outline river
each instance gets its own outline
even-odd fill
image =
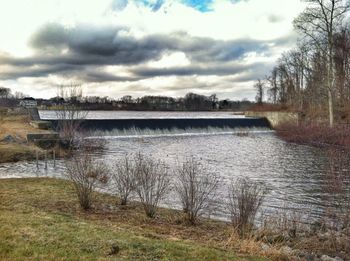
[[[171,170],[175,168],[178,163],[189,157],[193,157],[207,166],[208,171],[215,172],[222,178],[219,189],[220,199],[212,204],[216,206],[215,213],[209,213],[220,219],[228,219],[229,215],[226,209],[225,204],[227,197],[227,189],[231,181],[241,177],[248,177],[254,180],[264,182],[269,189],[269,193],[263,206],[263,212],[268,215],[276,213],[282,209],[286,209],[291,213],[299,213],[303,220],[313,220],[322,217],[326,210],[336,211],[327,188],[329,181],[327,173],[327,157],[323,149],[287,143],[279,139],[273,131],[258,129],[246,129],[243,135],[237,135],[237,130],[226,130],[191,130],[179,132],[175,130],[164,133],[160,132],[146,133],[129,132],[117,133],[109,133],[107,137],[100,134],[92,134],[91,139],[97,138],[106,140],[106,148],[93,156],[104,161],[112,167],[114,163],[125,155],[139,152],[163,161],[169,165]],[[25,162],[0,164],[0,178],[39,177],[43,176],[62,177],[65,169],[63,160],[58,160],[54,168],[52,159],[48,164],[48,169],[44,170],[44,162],[39,162],[38,170],[35,162]],[[348,202],[350,198],[349,186],[350,180],[349,174],[344,180],[345,189],[342,193],[342,204]],[[178,208],[180,204],[171,193],[162,204],[166,206]]]

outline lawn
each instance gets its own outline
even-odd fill
[[[86,212],[82,211],[77,204],[73,189],[70,183],[66,181],[46,178],[33,178],[31,179],[8,179],[0,180],[0,260],[7,260],[130,260],[250,260],[255,261],[268,259],[235,254],[231,247],[225,246],[224,242],[230,232],[228,224],[212,221],[204,221],[196,227],[189,226],[182,221],[181,213],[171,210],[161,209],[158,217],[152,221],[143,215],[141,206],[136,202],[126,207],[119,207],[115,205],[115,200],[112,196],[96,193],[96,203],[92,211]]]

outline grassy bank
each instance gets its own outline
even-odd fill
[[[0,141],[6,137],[10,135],[13,140],[9,141],[4,141],[0,142],[0,163],[9,162],[14,162],[22,160],[30,160],[35,159],[36,155],[36,151],[40,148],[32,144],[27,143],[27,134],[32,133],[50,133],[50,131],[37,129],[30,125],[30,121],[28,115],[17,115],[15,116],[5,116],[0,119]]]
[[[0,180],[0,260],[21,260],[25,259],[46,260],[170,260],[268,260],[263,258],[235,254],[233,248],[227,246],[223,243],[229,235],[228,224],[212,221],[206,221],[195,227],[183,224],[177,211],[161,209],[159,217],[154,220],[150,220],[144,217],[142,208],[136,203],[122,208],[115,206],[115,199],[109,195],[97,194],[97,200],[93,210],[89,212],[81,211],[77,204],[73,189],[70,183],[60,180],[59,179],[22,179]]]

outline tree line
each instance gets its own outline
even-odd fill
[[[350,7],[349,2],[344,0],[305,0],[307,7],[294,21],[294,27],[299,35],[297,47],[282,54],[278,60],[276,65],[265,79],[260,79],[256,82],[255,87],[257,92],[256,101],[261,104],[264,99],[273,104],[278,104],[294,110],[301,111],[323,118],[328,117],[330,127],[334,125],[335,120],[339,120],[350,107],[350,31],[349,22],[345,19]]]
[[[177,111],[201,111],[224,110],[244,111],[251,107],[254,103],[246,99],[236,101],[228,99],[218,99],[217,95],[213,94],[208,96],[194,93],[188,93],[183,97],[156,96],[148,95],[142,97],[134,98],[128,94],[118,99],[114,99],[110,97],[90,96],[84,96],[82,85],[71,84],[66,86],[58,86],[57,95],[49,99],[36,99],[38,106],[46,107],[47,108],[65,105],[70,105],[79,107],[83,109],[92,110],[132,110]],[[19,92],[12,93],[10,88],[0,87],[0,106],[11,107],[17,106],[20,100],[29,96]]]

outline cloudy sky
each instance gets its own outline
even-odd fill
[[[57,85],[73,83],[83,84],[86,95],[112,96],[116,98],[129,94],[136,97],[146,95],[160,95],[181,96],[190,91],[208,95],[216,92],[220,98],[242,99],[243,98],[254,99],[255,93],[253,87],[255,79],[267,75],[280,53],[294,47],[296,40],[292,25],[293,18],[301,12],[303,7],[299,0],[99,0],[0,0],[0,86],[10,87],[14,91],[20,91],[35,97],[51,97],[56,95]]]

